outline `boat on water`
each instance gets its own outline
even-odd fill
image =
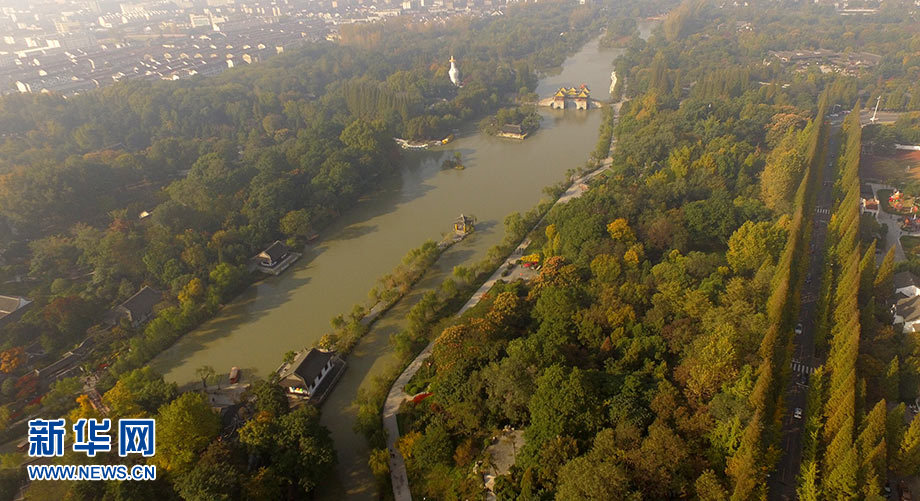
[[[234,366],[235,367],[232,367],[229,373],[229,381],[231,384],[235,384],[239,382],[240,376],[240,370],[238,367]]]

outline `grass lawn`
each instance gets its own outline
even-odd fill
[[[920,236],[901,236],[900,239],[901,245],[906,255],[917,254],[920,250]]]
[[[894,183],[900,181],[920,179],[920,151],[895,151],[882,155],[867,155],[862,158],[860,169],[861,178],[874,179],[889,183]]]

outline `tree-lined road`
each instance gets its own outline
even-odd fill
[[[833,202],[833,182],[836,178],[835,162],[839,145],[839,129],[836,125],[830,131],[831,137],[823,177],[824,182],[819,185],[816,199],[807,275],[801,294],[801,302],[798,322],[802,325],[802,332],[794,335],[793,371],[786,390],[785,415],[782,426],[782,456],[776,470],[769,480],[769,499],[784,500],[796,499],[796,481],[801,462],[804,415],[800,418],[793,417],[794,409],[799,408],[805,412],[814,411],[806,408],[808,378],[810,371],[824,363],[816,357],[814,336],[815,328],[816,299],[820,290],[826,243],[827,227]]]

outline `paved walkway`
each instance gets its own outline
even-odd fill
[[[388,457],[395,501],[411,501],[411,496],[404,459],[395,446],[400,436],[396,415],[402,403],[408,399],[409,395],[405,393],[404,388],[431,354],[434,343],[433,340],[409,365],[400,375],[392,386],[384,404],[383,415],[383,425],[387,438]],[[502,270],[530,244],[530,238],[525,238],[487,280],[471,297],[458,312],[458,316],[477,304],[501,277]],[[612,163],[612,156],[616,140],[614,138],[611,142],[608,158],[604,160],[599,168],[575,180],[556,202],[554,206],[564,203],[585,193],[589,188],[587,182],[607,169]],[[622,103],[613,104],[616,121]],[[534,227],[539,227],[543,218]]]

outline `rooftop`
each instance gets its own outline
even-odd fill
[[[898,315],[903,317],[905,323],[920,320],[920,296],[912,296],[898,300],[896,306]]]
[[[897,290],[906,287],[915,286],[920,282],[917,278],[912,272],[908,271],[901,271],[903,272],[896,273],[893,277],[893,281],[894,289]]]
[[[283,367],[278,378],[282,380],[295,374],[300,377],[306,382],[311,382],[322,373],[323,367],[335,356],[335,352],[311,348],[310,350],[302,351],[295,356],[294,360]]]
[[[31,301],[23,297],[17,296],[4,296],[0,295],[0,319],[31,303]]]
[[[280,241],[276,241],[258,255],[262,257],[269,259],[274,262],[283,257],[289,250],[285,244]]]

